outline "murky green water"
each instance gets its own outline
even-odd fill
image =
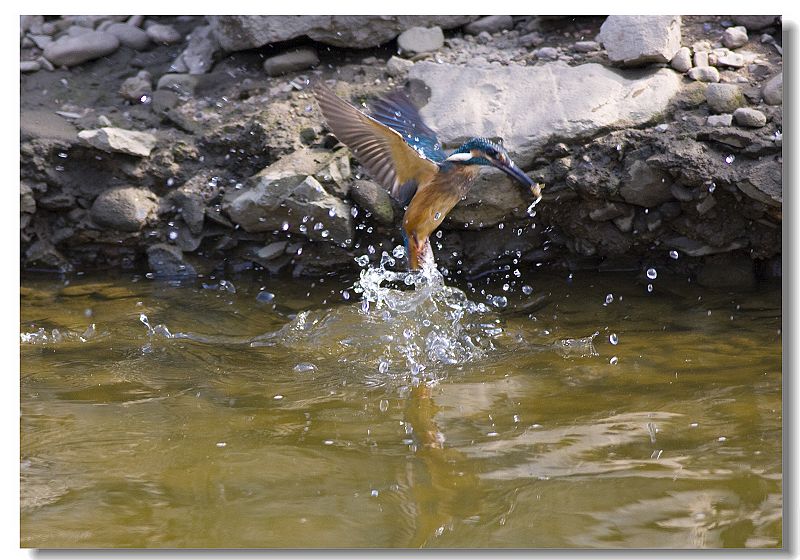
[[[27,547],[770,547],[782,546],[781,286],[763,285],[755,292],[733,294],[702,289],[662,273],[652,282],[641,274],[552,276],[531,271],[522,276],[533,292],[522,294],[520,279],[509,292],[480,282],[465,291],[474,302],[505,294],[505,308],[474,306],[454,292],[385,292],[365,310],[350,281],[334,278],[319,282],[270,279],[256,274],[175,285],[131,275],[116,277],[24,278],[21,303],[21,545]],[[276,295],[270,303],[255,298],[262,287]]]

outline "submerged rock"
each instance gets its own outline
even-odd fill
[[[409,78],[422,81],[431,91],[430,101],[420,110],[423,118],[434,126],[443,141],[454,142],[474,136],[501,137],[505,146],[519,165],[528,166],[538,150],[554,137],[567,140],[584,138],[604,129],[636,126],[654,119],[665,111],[671,99],[680,90],[680,76],[668,69],[627,75],[593,63],[573,67],[560,63],[523,67],[518,65],[493,68],[477,68],[418,61],[409,72]],[[455,103],[460,111],[452,111]]]
[[[610,60],[629,66],[637,66],[653,63],[665,63],[670,61],[681,46],[681,16],[658,15],[636,16],[612,15],[607,18],[600,29],[599,39],[606,49]]]
[[[147,256],[149,268],[157,275],[167,277],[194,276],[198,273],[195,268],[185,260],[182,250],[174,245],[162,243],[150,246],[147,250]]]

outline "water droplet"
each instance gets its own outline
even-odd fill
[[[721,436],[717,438],[719,442],[724,442],[728,439],[725,436]]]
[[[371,489],[371,497],[376,497],[379,495],[379,491],[377,489],[373,489],[372,491]]]
[[[227,443],[225,442],[217,442],[216,445],[216,447],[221,448],[223,448],[227,446]]]
[[[522,285],[522,291],[525,295],[529,295],[533,292],[533,288],[532,287],[528,285],[524,285],[523,287]]]
[[[274,400],[281,400],[285,397],[282,395],[278,394],[273,397]]]
[[[504,296],[492,296],[491,301],[492,305],[499,308],[503,308],[507,306],[507,298]]]
[[[379,409],[382,413],[387,411],[389,407],[389,403],[387,399],[381,399],[379,403]]]
[[[395,116],[397,117],[401,117],[402,115],[403,114],[399,111],[395,111]]]
[[[519,423],[520,421],[520,416],[518,414],[514,414],[513,417],[514,424],[515,423]]]
[[[64,158],[64,159],[68,157],[68,154],[64,152],[60,152],[57,154],[59,158]]]
[[[657,272],[655,268],[648,268],[646,272],[647,277],[652,280],[656,279],[657,277]]]
[[[732,164],[735,160],[735,156],[732,154],[731,154],[725,157],[725,163],[728,164]]]
[[[510,285],[506,283],[502,287],[503,291],[509,291],[510,289]]]
[[[318,368],[314,364],[305,362],[297,363],[293,368],[295,372],[302,373],[312,371],[314,371]]]
[[[434,220],[438,221],[439,220],[441,219],[441,212],[436,212],[434,215]]]
[[[405,250],[404,246],[400,245],[398,245],[393,249],[392,253],[394,257],[399,258],[403,258],[405,255]]]
[[[283,231],[287,231],[289,228],[289,223],[285,221],[284,221],[281,226],[281,230]]]
[[[324,238],[325,238],[329,237],[330,233],[328,230],[324,230],[319,234]]]
[[[358,257],[355,257],[355,261],[360,267],[364,267],[368,265],[369,263],[369,256],[367,255],[362,255]]]
[[[148,104],[152,102],[152,96],[145,94],[140,97],[140,103],[144,104]]]
[[[618,359],[617,356],[613,356],[609,361],[609,362],[611,365],[615,365],[618,363]]]
[[[609,337],[609,342],[613,345],[617,345],[618,343],[618,336],[616,333],[612,333]]]
[[[610,293],[606,295],[605,300],[605,304],[610,304],[614,301],[614,297],[613,294]]]
[[[652,293],[653,291],[653,285],[648,283],[647,288],[648,293]]]
[[[269,303],[273,301],[275,297],[274,294],[267,291],[261,291],[256,295],[256,300],[261,303]]]
[[[170,240],[174,240],[178,238],[178,232],[174,230],[173,230],[168,233],[168,237]]]
[[[670,258],[677,260],[679,257],[679,255],[677,251],[673,250],[672,249],[669,253]]]
[[[335,208],[330,208],[328,212],[329,217],[335,217],[336,213],[336,212]]]
[[[358,213],[358,209],[356,207],[352,207],[350,211],[352,217],[357,217],[359,212]]]
[[[334,441],[332,440],[324,440],[323,443],[325,445],[333,445],[334,443]]]
[[[498,225],[498,229],[503,230],[505,226],[504,227],[504,223],[499,223]]]
[[[344,289],[341,293],[344,300],[348,300],[350,299],[350,295],[349,291],[345,290]]]
[[[690,425],[690,427],[695,428],[699,426],[699,423],[697,422],[692,422]]]

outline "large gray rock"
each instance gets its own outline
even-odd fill
[[[73,37],[65,37],[48,45],[44,50],[43,56],[55,66],[73,66],[108,55],[116,51],[120,44],[119,39],[112,33],[89,31],[81,35]]]
[[[600,29],[599,39],[603,44],[611,61],[633,66],[643,65],[651,63],[665,63],[670,61],[681,46],[681,17],[674,15],[656,15],[634,16],[612,15],[605,20]]]
[[[444,35],[440,27],[433,27],[429,28],[423,27],[412,27],[399,35],[397,39],[398,46],[401,52],[409,54],[416,54],[435,51],[444,46]]]
[[[313,40],[338,47],[367,48],[375,47],[392,40],[405,30],[415,26],[438,26],[444,29],[455,28],[478,18],[474,16],[400,16],[378,15],[365,16],[327,15],[307,15],[303,16],[206,16],[221,46],[228,51],[236,51],[260,47],[266,44],[306,36]]]
[[[137,232],[151,220],[155,218],[158,207],[157,198],[155,194],[146,189],[130,187],[121,187],[107,190],[100,194],[95,200],[91,208],[90,215],[94,223],[102,227],[127,232]]]
[[[335,189],[338,183],[344,184],[350,174],[347,151],[341,150],[333,153],[326,150],[303,149],[279,160],[249,179],[245,189],[227,192],[222,208],[233,221],[249,232],[276,231],[289,231],[302,234],[311,239],[350,245],[353,239],[353,225],[349,207],[326,190],[321,183],[327,183],[331,189]]]
[[[288,231],[301,234],[313,240],[326,241],[351,246],[354,235],[353,225],[349,207],[340,200],[327,192],[317,180],[310,176],[293,175],[288,177],[272,180],[263,177],[249,188],[226,196],[223,208],[231,220],[249,232],[280,231]]]
[[[107,152],[114,152],[143,157],[149,156],[157,141],[156,137],[148,133],[111,127],[104,127],[99,129],[85,130],[78,133],[78,138],[87,144]]]
[[[533,202],[533,198],[528,191],[501,171],[491,168],[483,169],[464,199],[457,204],[449,214],[445,223],[449,227],[461,230],[466,229],[481,229],[493,226],[505,221],[523,216],[527,207]]]
[[[650,121],[664,112],[670,100],[680,89],[681,77],[670,69],[631,74],[612,70],[597,64],[585,64],[573,67],[560,63],[531,66],[516,66],[477,68],[418,61],[410,70],[409,78],[423,81],[431,90],[430,100],[421,110],[422,117],[438,133],[442,141],[451,143],[465,140],[473,136],[500,137],[516,162],[524,167],[531,163],[538,149],[554,138],[569,140],[585,138],[605,129],[637,126]]]

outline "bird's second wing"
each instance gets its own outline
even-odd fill
[[[436,162],[444,161],[446,155],[434,131],[425,124],[416,107],[403,91],[397,90],[374,101],[371,105],[371,117],[395,130],[403,137],[404,141],[420,152],[426,157]]]
[[[438,165],[425,157],[403,140],[399,133],[373,119],[338,97],[328,88],[321,84],[315,86],[315,95],[324,116],[330,128],[337,138],[351,149],[355,157],[370,173],[377,181],[390,191],[392,195],[406,205],[413,196],[418,186],[431,180],[438,171]]]

